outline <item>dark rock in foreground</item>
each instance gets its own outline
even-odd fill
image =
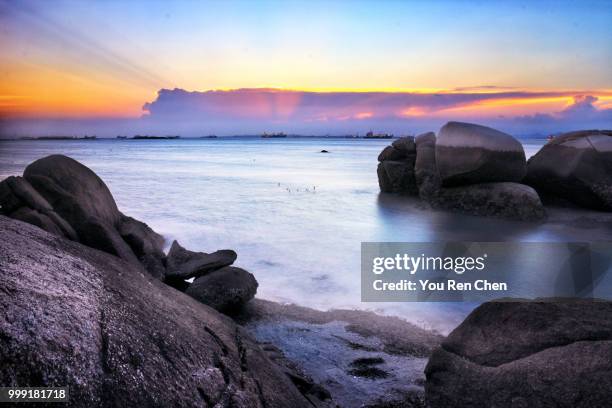
[[[599,407],[608,406],[612,396],[612,302],[580,300],[557,300],[557,302],[491,302],[483,304],[470,314],[462,324],[456,328],[433,354],[426,369],[426,398],[430,407]]]
[[[474,124],[458,122],[449,122],[440,129],[436,145],[436,163],[443,185],[449,186],[491,182],[520,182],[526,173],[526,160],[524,151],[521,143],[510,135],[488,127]]]
[[[581,206],[612,211],[612,131],[589,130],[567,133],[557,137],[548,143],[535,155],[528,162],[528,170],[525,182],[543,193],[565,198]]]
[[[162,279],[165,271],[163,247],[164,239],[145,224],[121,213],[118,209],[114,199],[105,183],[91,170],[77,161],[63,155],[51,155],[31,163],[24,171],[24,177],[10,177],[0,182],[0,213],[37,226],[47,231],[104,251],[136,264],[141,262],[153,276]]]
[[[69,386],[71,406],[141,406],[154,407],[181,406],[288,407],[311,406],[294,385],[254,342],[248,334],[227,317],[150,277],[141,266],[48,233],[35,227],[0,215],[0,294],[0,383],[4,386]]]
[[[210,254],[190,251],[184,248],[175,240],[171,247],[167,257],[167,265],[166,278],[172,280],[182,279],[183,280],[195,277],[199,277],[208,273],[230,265],[236,260],[237,254],[232,250],[219,250]]]
[[[247,302],[253,298],[257,290],[258,284],[253,275],[242,269],[228,266],[195,279],[191,285],[186,289],[185,293],[203,303],[208,305],[221,312],[230,314],[237,311],[243,307]]]

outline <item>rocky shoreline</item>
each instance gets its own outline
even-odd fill
[[[226,248],[210,254],[190,251],[175,241],[167,254],[163,252],[164,239],[144,223],[121,213],[104,182],[88,168],[64,155],[42,158],[26,168],[23,177],[10,177],[0,183],[0,349],[0,384],[7,386],[69,386],[72,406],[348,407],[557,406],[601,406],[612,398],[612,302],[553,300],[530,302],[489,302],[479,307],[446,338],[400,319],[357,310],[322,311],[254,299],[258,284],[252,274],[233,265],[239,255]],[[408,139],[394,142],[394,149],[417,152],[405,161],[415,162],[414,181],[419,180],[419,194],[429,195],[428,183],[436,177],[426,159],[435,149],[428,134],[413,143]],[[384,153],[397,160],[395,150]]]

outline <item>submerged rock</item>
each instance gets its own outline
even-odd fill
[[[242,308],[247,302],[253,298],[257,290],[258,284],[254,276],[250,273],[240,268],[228,266],[195,279],[191,285],[186,289],[185,293],[203,303],[208,305],[221,312],[230,314],[236,312]]]
[[[69,386],[71,406],[80,407],[105,406],[145,406],[150,407],[191,406],[276,407],[307,407],[311,404],[240,326],[214,310],[148,276],[140,266],[45,232],[35,227],[0,215],[0,269],[2,276],[0,282],[0,349],[0,383],[4,386]]]
[[[540,151],[528,160],[528,171],[524,182],[544,193],[564,198],[582,206],[612,211],[612,131],[588,130],[568,133],[557,137],[542,147]]]
[[[516,183],[505,182],[501,183],[485,183],[445,188],[440,189],[435,201],[435,207],[460,211],[465,213],[482,216],[492,216],[520,220],[541,220],[546,216],[546,212],[536,191],[527,185]]]
[[[184,248],[175,240],[172,245],[167,257],[167,265],[166,278],[170,280],[183,280],[195,277],[199,277],[208,273],[233,264],[237,257],[235,251],[226,249],[217,251],[213,253],[193,252]]]
[[[490,182],[520,182],[526,174],[526,163],[525,154],[521,143],[510,135],[488,127],[474,124],[458,122],[449,122],[440,129],[436,144],[436,163],[443,185],[448,186]]]
[[[612,302],[550,299],[550,302],[488,302],[477,308],[456,328],[433,354],[426,369],[426,398],[430,407],[530,407],[534,406],[583,407],[607,406],[612,397]]]

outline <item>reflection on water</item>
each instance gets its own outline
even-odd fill
[[[578,220],[572,224],[559,212],[550,223],[536,224],[474,217],[429,210],[417,200],[379,194],[376,174],[377,156],[388,140],[301,139],[241,139],[49,141],[0,141],[0,178],[21,173],[29,162],[52,153],[67,154],[92,168],[109,186],[122,211],[146,222],[169,239],[178,239],[186,247],[193,250],[213,251],[220,248],[234,248],[239,254],[237,264],[253,272],[260,283],[257,296],[324,309],[335,307],[361,307],[400,315],[410,320],[445,331],[459,322],[474,305],[464,304],[361,304],[360,299],[360,242],[365,241],[570,241],[612,239],[612,224],[595,221],[587,231],[584,227],[588,223]],[[528,156],[534,153],[544,141],[525,144]],[[329,154],[318,153],[323,149],[328,150]]]

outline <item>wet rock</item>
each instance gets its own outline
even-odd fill
[[[449,186],[491,182],[520,182],[526,174],[526,163],[525,154],[521,143],[510,135],[488,127],[474,124],[458,122],[449,122],[441,128],[436,141],[436,162],[443,186]]]
[[[543,193],[564,198],[584,207],[612,211],[612,131],[585,130],[567,133],[557,137],[542,147],[538,153],[529,159],[527,175],[524,182],[532,186]]]
[[[436,164],[435,150],[436,138],[434,132],[429,132],[417,136],[415,144],[416,144],[415,179],[419,195],[423,200],[428,201],[432,200],[437,194],[440,188],[441,183]]]
[[[230,314],[240,310],[244,304],[253,298],[257,290],[258,284],[256,280],[252,274],[240,268],[228,266],[195,279],[185,293],[197,300],[212,307],[217,310],[227,314]]]
[[[387,378],[389,375],[389,373],[376,366],[384,364],[384,359],[379,357],[366,357],[364,358],[358,358],[351,362],[350,367],[352,368],[347,372],[350,374],[358,377],[362,377],[372,379]]]
[[[184,280],[194,277],[198,277],[232,264],[237,259],[237,254],[232,250],[224,249],[209,254],[201,252],[196,252],[190,251],[184,248],[175,240],[172,245],[167,257],[167,266],[166,277],[171,280],[181,279]]]
[[[488,302],[477,308],[456,328],[433,354],[426,369],[426,396],[430,407],[507,407],[526,406],[585,407],[606,406],[612,398],[612,328],[612,302],[550,299],[550,302]]]
[[[527,185],[516,183],[506,182],[502,183],[485,183],[445,188],[440,189],[433,204],[437,207],[480,216],[491,216],[519,220],[540,220],[546,217],[546,212],[536,191]]]
[[[0,284],[0,348],[0,384],[7,386],[69,386],[71,406],[80,407],[105,406],[225,406],[282,408],[312,406],[292,383],[242,328],[226,317],[147,275],[142,267],[74,242],[60,238],[28,224],[0,216],[0,269],[3,275]]]

